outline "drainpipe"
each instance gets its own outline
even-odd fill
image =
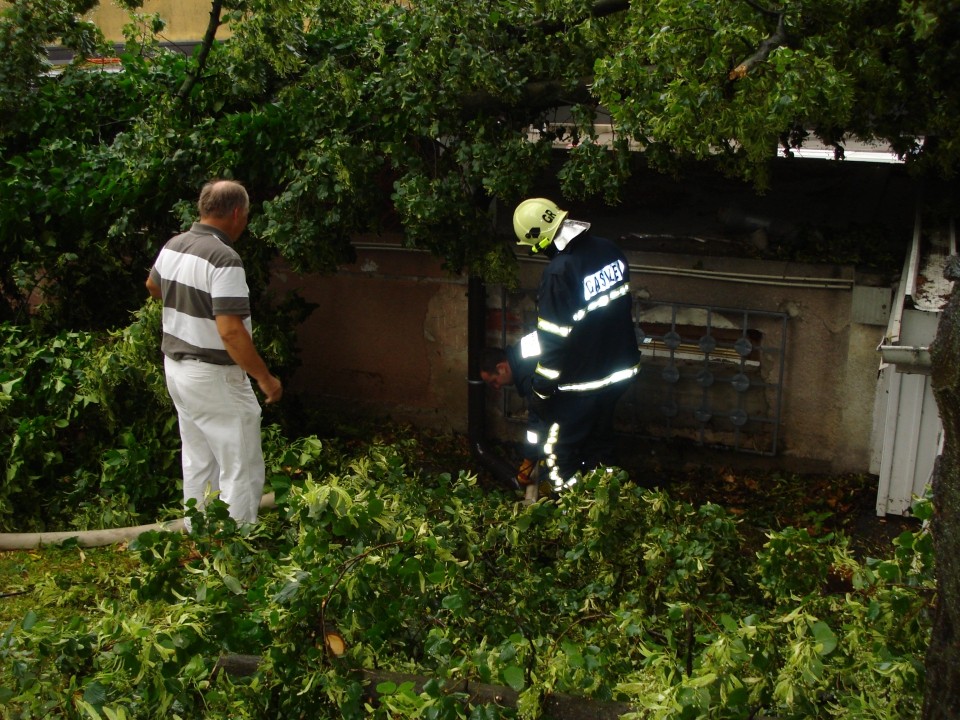
[[[468,440],[474,459],[489,471],[500,485],[514,489],[520,489],[516,479],[516,470],[503,458],[494,454],[486,444],[485,429],[486,405],[486,386],[480,375],[481,355],[485,346],[486,324],[486,298],[485,285],[480,277],[471,275],[468,282]]]

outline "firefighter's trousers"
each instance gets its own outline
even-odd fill
[[[624,382],[594,393],[559,393],[550,400],[548,425],[550,429],[545,450],[551,478],[556,488],[558,482],[566,482],[578,472],[587,472],[601,466],[616,465],[616,443],[614,431],[614,414],[617,403],[629,384]]]

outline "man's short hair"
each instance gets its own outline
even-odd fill
[[[213,180],[203,185],[198,202],[198,210],[201,217],[227,218],[237,209],[249,211],[249,197],[246,190],[241,183],[231,180]]]
[[[499,363],[507,361],[507,356],[505,350],[499,347],[486,347],[483,351],[480,362],[480,370],[486,374],[494,375],[498,373],[497,367]]]

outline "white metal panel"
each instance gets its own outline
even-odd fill
[[[918,207],[911,249],[905,261],[904,272],[896,294],[886,335],[879,348],[882,358],[879,395],[876,403],[875,418],[882,418],[882,427],[874,429],[873,440],[882,439],[877,505],[877,515],[909,513],[914,495],[922,495],[930,481],[937,456],[942,449],[942,426],[931,385],[929,347],[934,340],[941,310],[952,287],[942,276],[946,257],[956,253],[955,227],[952,219],[946,229],[934,227],[921,236],[921,215]]]
[[[889,322],[893,297],[892,287],[872,287],[860,285],[855,285],[852,294],[851,318],[853,322],[872,325],[886,326]]]
[[[886,426],[885,421],[890,382],[890,377],[896,372],[892,366],[883,364],[879,370],[874,400],[870,441],[870,449],[869,474],[880,477]],[[887,488],[878,487],[878,497],[887,491]]]
[[[880,471],[878,481],[877,514],[883,516],[887,514],[889,503],[893,473],[893,460],[896,448],[897,426],[897,419],[899,411],[900,396],[902,375],[886,367],[885,372],[888,384],[882,436],[882,454]]]
[[[942,428],[929,376],[916,374],[893,373],[890,378],[884,427],[884,441],[878,487],[877,515],[895,514],[908,515],[914,495],[922,495],[930,479],[940,445]]]
[[[930,377],[925,377],[923,412],[921,420],[920,437],[918,448],[917,466],[914,476],[913,496],[922,496],[931,481],[936,461],[943,448],[943,428],[933,391]]]

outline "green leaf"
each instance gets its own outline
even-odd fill
[[[686,687],[697,688],[701,688],[712,684],[716,681],[717,677],[716,673],[708,673],[688,679],[685,683]]]
[[[84,716],[90,720],[102,720],[102,717],[95,707],[88,702],[82,699],[78,699],[76,702],[77,707],[84,713]]]
[[[465,605],[464,598],[459,594],[452,594],[444,597],[442,601],[442,605],[445,609],[452,610],[461,610]]]
[[[823,656],[829,655],[837,646],[838,642],[837,637],[827,624],[821,621],[817,621],[813,625],[812,629],[814,637],[817,642],[817,653]]]
[[[562,647],[568,663],[573,668],[582,668],[585,664],[585,659],[579,647],[573,643],[564,640]]]
[[[931,519],[934,513],[934,508],[933,504],[929,498],[917,498],[911,506],[911,511],[914,516],[923,521],[926,521]]]
[[[901,574],[899,566],[894,562],[888,561],[884,561],[877,564],[876,569],[877,574],[884,580],[888,582],[897,582],[900,578]]]
[[[36,614],[33,610],[29,610],[25,615],[21,625],[24,630],[29,631],[34,627],[38,620],[38,618]]]
[[[525,685],[524,674],[521,668],[512,665],[505,668],[502,672],[502,676],[505,683],[514,690],[518,692],[522,690]]]
[[[245,592],[243,587],[237,578],[228,574],[223,576],[223,580],[224,584],[229,590],[235,594],[240,595]]]
[[[84,700],[94,706],[101,706],[107,701],[107,688],[99,682],[95,681],[85,687],[83,696]]]

